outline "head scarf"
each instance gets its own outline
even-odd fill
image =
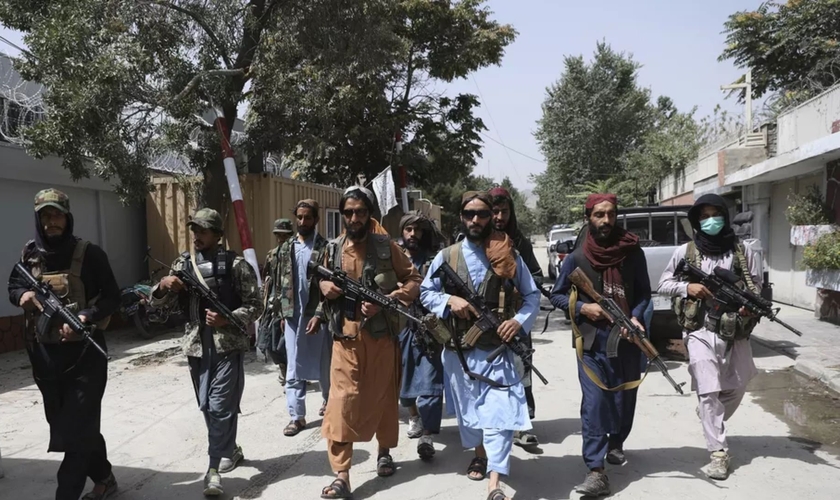
[[[511,279],[515,276],[516,264],[513,242],[506,233],[492,230],[490,234],[483,243],[485,253],[495,274],[506,279]],[[487,192],[481,191],[468,191],[462,196],[461,207],[462,210],[471,200],[477,199],[485,203],[488,208],[492,208],[492,201],[490,196]],[[487,222],[492,225],[492,220]]]
[[[583,252],[595,271],[603,274],[603,295],[610,297],[629,315],[630,308],[627,300],[620,266],[629,254],[639,249],[639,239],[635,234],[628,232],[622,227],[614,226],[610,238],[605,242],[599,243],[588,229],[583,246]],[[586,212],[590,213],[594,206],[604,201],[608,201],[617,206],[617,198],[611,194],[593,194],[588,197],[586,203]]]
[[[487,205],[488,209],[492,207],[492,201],[490,197],[487,192],[483,191],[467,191],[462,196],[460,208],[463,209],[471,200],[477,199],[483,202]]]
[[[729,211],[724,199],[720,196],[715,194],[707,194],[698,198],[688,213],[688,218],[691,225],[695,232],[694,239],[696,247],[702,255],[711,256],[719,256],[735,250],[737,241],[737,237],[730,224]],[[700,218],[703,205],[709,205],[717,207],[724,218],[724,227],[721,232],[714,236],[708,234],[700,230]]]

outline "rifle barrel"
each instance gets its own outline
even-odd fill
[[[674,388],[681,396],[685,393],[682,389],[681,384],[676,383],[674,379],[670,375],[667,368],[662,360],[658,356],[651,361],[658,367],[660,371],[666,378]]]
[[[778,319],[775,315],[770,317],[771,321],[775,322],[779,324],[790,331],[798,336],[802,337],[804,335],[799,330],[779,319]]]

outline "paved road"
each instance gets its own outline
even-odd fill
[[[735,471],[729,481],[717,483],[705,479],[700,470],[708,458],[695,409],[695,395],[677,396],[660,374],[652,372],[641,387],[635,428],[626,444],[628,463],[608,470],[615,498],[818,499],[834,499],[840,479],[840,462],[836,450],[792,432],[788,424],[763,407],[788,409],[785,404],[771,405],[761,401],[770,379],[756,385],[729,424]],[[103,430],[121,489],[119,500],[201,498],[201,478],[207,462],[204,422],[196,407],[185,361],[175,353],[176,335],[151,344],[134,340],[131,332],[115,333],[114,354],[103,410]],[[282,436],[282,428],[288,422],[283,395],[273,366],[254,361],[249,362],[239,437],[248,461],[223,479],[228,498],[257,499],[314,499],[331,477],[316,412],[320,402],[316,386],[308,393],[307,404],[314,417],[308,428],[293,439]],[[569,331],[557,321],[553,315],[550,331],[534,339],[539,351],[535,360],[551,384],[536,386],[537,418],[533,426],[543,445],[533,454],[515,447],[508,487],[517,499],[554,499],[579,498],[572,490],[586,471],[580,457],[579,387]],[[59,455],[47,453],[47,428],[38,391],[32,383],[25,358],[19,353],[0,355],[0,444],[7,478],[0,480],[0,499],[52,499]],[[401,442],[393,454],[400,468],[392,478],[375,477],[375,444],[362,444],[355,451],[352,481],[357,499],[484,499],[487,484],[470,481],[463,475],[471,456],[461,449],[454,419],[446,419],[436,445],[437,455],[431,463],[422,463],[415,454],[416,441],[405,438],[406,422],[401,423]],[[790,359],[756,344],[756,362],[761,370],[781,370],[793,364]],[[677,381],[690,380],[684,364],[668,362]]]

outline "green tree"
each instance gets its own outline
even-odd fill
[[[466,176],[478,153],[482,123],[471,115],[478,100],[466,94],[448,100],[432,91],[435,82],[464,77],[479,67],[498,63],[516,31],[492,20],[482,0],[447,2],[429,0],[143,0],[128,2],[93,0],[0,0],[0,24],[22,31],[29,50],[15,65],[24,78],[44,84],[49,90],[46,97],[47,118],[27,131],[28,148],[37,156],[58,155],[75,178],[94,175],[115,181],[118,193],[125,199],[142,200],[148,188],[148,166],[165,154],[183,158],[204,175],[203,202],[219,208],[226,190],[217,133],[207,119],[210,107],[218,107],[229,125],[234,123],[242,106],[250,105],[244,137],[237,137],[237,148],[251,158],[274,152],[307,179],[342,185],[362,172],[370,177],[390,162],[395,131],[402,130],[407,138],[403,160],[420,175],[445,172]]]
[[[840,43],[837,38],[840,31],[840,3],[836,0],[793,0],[786,2],[764,2],[754,11],[740,11],[730,15],[724,26],[726,37],[726,47],[718,60],[732,60],[737,66],[752,69],[752,92],[754,99],[769,93],[776,94],[773,104],[780,108],[803,101],[835,84],[840,78]],[[742,89],[739,93],[743,102],[744,93]]]
[[[426,194],[427,198],[433,201],[443,207],[441,214],[442,232],[448,237],[452,237],[454,232],[457,230],[460,224],[460,204],[463,194],[468,191],[477,190],[487,191],[496,184],[492,179],[481,176],[475,176],[471,174],[452,182],[433,184]]]

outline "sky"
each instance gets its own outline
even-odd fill
[[[530,177],[546,169],[534,135],[547,87],[558,80],[562,74],[564,57],[582,55],[590,61],[598,40],[605,40],[615,50],[631,54],[643,66],[639,71],[639,81],[642,86],[651,88],[653,97],[667,94],[682,112],[697,106],[696,119],[708,116],[718,103],[731,114],[742,116],[744,108],[732,98],[725,98],[719,87],[737,80],[744,73],[729,61],[718,62],[717,58],[724,48],[723,24],[731,13],[744,10],[756,10],[762,0],[588,0],[489,0],[486,4],[500,23],[512,24],[519,34],[507,49],[501,65],[482,69],[466,79],[450,83],[445,90],[448,94],[467,93],[478,95],[482,105],[477,112],[488,128],[475,174],[500,180],[507,175],[516,188],[529,189],[533,187]],[[0,27],[0,35],[19,45],[23,44],[19,33]],[[0,42],[0,50],[15,56],[18,51]]]

